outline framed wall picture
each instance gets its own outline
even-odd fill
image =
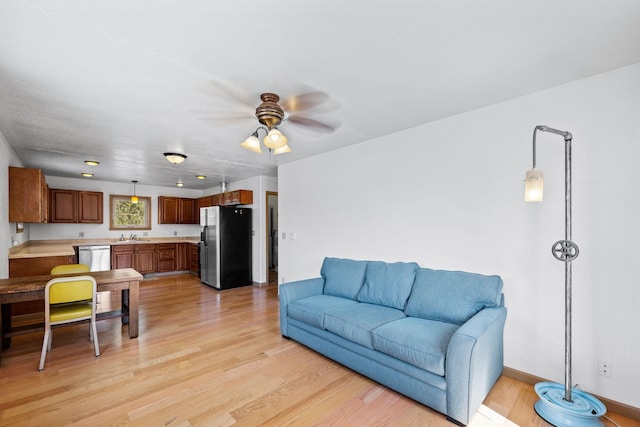
[[[138,202],[134,204],[131,200],[131,196],[127,195],[110,195],[110,230],[151,230],[151,197],[138,196]]]

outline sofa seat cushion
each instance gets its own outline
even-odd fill
[[[499,276],[486,276],[478,274],[456,271],[433,270],[421,267],[416,273],[413,289],[405,310],[406,316],[417,317],[461,325],[484,308],[499,306],[501,302],[503,283]]]
[[[329,295],[317,295],[308,297],[289,303],[287,307],[287,312],[290,317],[306,324],[322,329],[324,329],[324,323],[325,315],[328,311],[345,307],[359,306],[358,302],[353,300]]]
[[[383,325],[372,331],[372,341],[374,349],[440,376],[445,376],[445,361],[447,349],[451,338],[459,326],[454,324],[412,317],[407,317]]]
[[[400,319],[405,317],[404,313],[400,310],[395,309],[379,305],[362,303],[355,305],[350,305],[328,311],[325,315],[324,325],[326,330],[330,331],[348,340],[373,349],[371,332],[376,328],[389,322]]]
[[[325,279],[324,290],[324,294],[347,298],[355,300],[360,289],[364,282],[365,274],[367,266],[367,261],[359,261],[347,259],[335,258],[328,257],[324,259],[321,271],[321,276]]]
[[[364,303],[377,304],[402,310],[404,309],[412,289],[415,277],[415,272],[419,268],[418,264],[413,262],[407,263],[403,262],[389,263],[378,261],[369,261],[367,265],[364,284],[360,289],[357,295],[357,300]]]

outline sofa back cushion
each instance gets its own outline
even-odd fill
[[[478,274],[456,271],[433,270],[421,267],[416,273],[416,277],[412,292],[404,312],[408,316],[440,321],[461,325],[478,312],[484,308],[497,306],[501,305],[503,281],[499,276],[486,276]]]
[[[389,263],[378,261],[369,261],[366,270],[365,282],[357,296],[358,301],[366,303],[382,305],[402,310],[404,309],[412,289],[415,277],[415,271],[419,268],[418,264],[412,262],[408,263],[403,262]]]
[[[328,257],[324,259],[321,271],[321,275],[324,279],[324,294],[329,295],[347,298],[355,300],[361,287],[364,282],[367,261],[359,261],[347,259],[333,258]]]

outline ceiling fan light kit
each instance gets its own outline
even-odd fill
[[[163,154],[166,159],[172,163],[177,164],[179,164],[185,161],[187,157],[186,155],[178,153],[165,152]]]
[[[266,134],[262,142],[269,150],[269,154],[280,154],[287,153],[292,151],[288,144],[288,138],[277,128],[285,119],[285,110],[278,104],[280,97],[276,94],[267,92],[260,95],[261,102],[255,110],[255,116],[263,126],[258,127],[251,135],[240,144],[243,148],[256,153],[262,153],[259,137],[259,131],[264,130]],[[333,131],[334,127],[328,124],[308,118],[291,115],[293,111],[311,108],[327,100],[327,95],[322,92],[311,92],[289,99],[283,103],[288,113],[286,120],[297,125],[307,126],[311,126],[324,131]]]

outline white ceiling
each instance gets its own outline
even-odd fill
[[[187,188],[206,188],[258,175],[275,175],[277,165],[356,143],[603,72],[640,62],[640,2],[636,0],[424,0],[374,1],[284,0],[0,0],[0,131],[26,166],[44,169],[46,175],[76,177],[83,171],[92,171],[99,180],[171,186],[181,179]],[[262,92],[272,91],[284,97],[311,90],[325,91],[332,99],[309,113],[311,118],[341,125],[333,134],[315,133],[285,121],[279,128],[287,135],[293,152],[275,157],[246,151],[238,145],[259,125],[252,114]],[[169,164],[161,154],[166,151],[185,153],[189,158],[181,165]],[[82,162],[88,158],[102,162],[92,170]],[[253,108],[239,102],[237,98],[249,99]],[[208,176],[204,182],[195,179],[196,173]]]

